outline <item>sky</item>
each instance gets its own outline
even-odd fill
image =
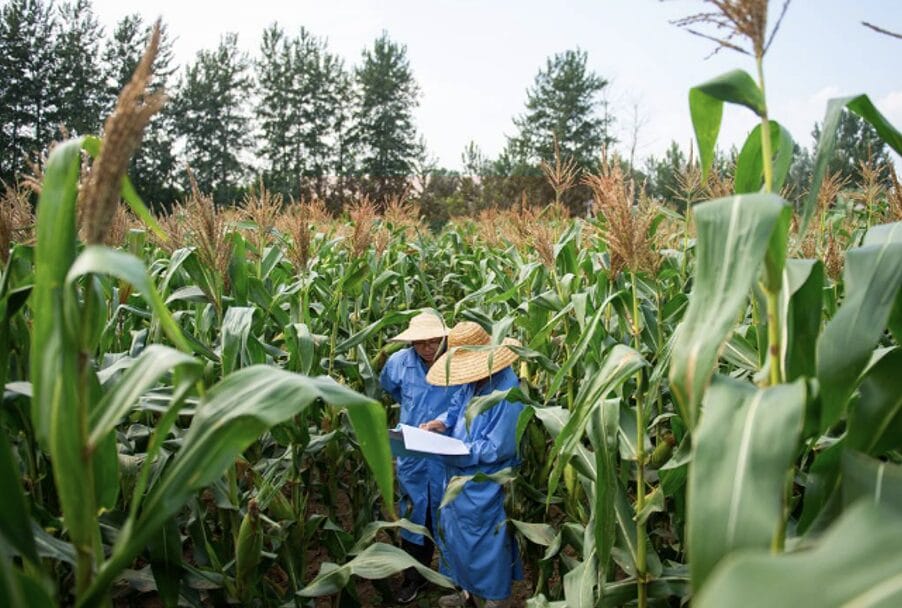
[[[447,168],[461,169],[461,153],[469,141],[475,141],[487,156],[496,157],[515,130],[512,119],[524,111],[526,92],[549,56],[577,47],[587,52],[589,68],[610,82],[605,94],[615,121],[620,153],[627,154],[636,127],[637,157],[661,156],[673,140],[686,149],[693,137],[687,99],[689,88],[737,67],[755,75],[754,61],[747,56],[724,50],[709,58],[714,45],[670,24],[672,20],[704,9],[698,0],[544,0],[255,0],[251,2],[192,0],[93,0],[94,11],[108,34],[125,14],[139,13],[148,21],[162,17],[174,39],[175,61],[182,65],[191,62],[198,50],[215,48],[224,32],[237,32],[240,46],[256,56],[264,28],[276,21],[289,34],[303,27],[327,41],[331,51],[344,57],[348,65],[359,64],[361,53],[385,30],[391,39],[406,46],[410,65],[422,92],[415,119],[431,153]],[[813,123],[823,120],[827,99],[864,92],[897,128],[902,128],[902,40],[879,34],[861,25],[864,20],[895,32],[902,32],[902,0],[793,0],[765,60],[765,84],[770,116],[783,124],[798,143],[810,147]],[[749,109],[726,107],[719,144],[723,147],[740,146],[756,121]],[[783,0],[771,0],[771,10],[775,18]]]

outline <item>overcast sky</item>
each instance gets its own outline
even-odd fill
[[[162,16],[175,40],[176,61],[182,65],[193,60],[197,50],[214,48],[224,32],[238,32],[240,46],[256,56],[263,28],[276,21],[290,34],[302,26],[327,39],[331,50],[343,56],[349,65],[358,64],[361,52],[385,29],[392,39],[406,46],[413,72],[422,92],[416,122],[431,151],[445,167],[460,169],[461,150],[472,139],[490,156],[495,157],[514,130],[511,118],[523,111],[527,89],[549,55],[578,47],[588,52],[589,67],[610,82],[607,92],[624,153],[631,139],[635,105],[639,111],[638,156],[661,155],[673,139],[688,147],[692,134],[686,99],[688,88],[731,69],[742,68],[754,74],[754,64],[748,57],[726,50],[707,60],[712,44],[675,27],[668,21],[702,9],[702,2],[687,0],[560,0],[556,2],[531,0],[255,0],[251,2],[192,0],[93,0],[94,9],[108,34],[125,14],[140,13],[147,21]],[[810,147],[813,122],[822,120],[828,98],[865,92],[897,127],[902,127],[902,40],[875,33],[859,24],[865,20],[896,32],[902,31],[902,0],[794,0],[764,63],[770,115],[787,126],[796,141]],[[723,146],[740,145],[755,119],[747,109],[726,110],[720,139]],[[783,1],[772,0],[771,11],[777,12]]]

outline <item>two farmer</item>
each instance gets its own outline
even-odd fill
[[[426,526],[438,541],[441,554],[440,569],[463,590],[438,600],[441,607],[466,606],[471,596],[482,598],[488,608],[507,607],[513,580],[523,576],[516,544],[507,528],[502,486],[494,483],[467,483],[455,500],[439,511],[446,484],[450,477],[494,472],[518,465],[515,432],[517,420],[523,406],[518,402],[502,401],[475,417],[467,427],[464,411],[471,398],[519,386],[511,365],[518,356],[507,347],[520,344],[510,338],[501,345],[492,345],[489,334],[477,323],[463,321],[449,331],[437,314],[424,313],[413,318],[408,329],[392,339],[412,344],[390,357],[381,374],[382,387],[401,405],[401,422],[457,438],[467,444],[469,455],[397,459],[397,474],[401,491],[401,514],[413,522]],[[426,537],[402,531],[402,547],[427,567],[432,562],[433,546]],[[398,598],[403,603],[412,601],[425,582],[414,569],[407,570]],[[448,351],[437,357],[446,341]]]

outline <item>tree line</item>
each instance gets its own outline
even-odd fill
[[[548,58],[527,90],[523,113],[513,117],[514,132],[497,158],[489,158],[471,141],[461,155],[462,171],[444,168],[432,157],[413,119],[421,95],[404,46],[383,32],[351,66],[329,49],[327,42],[305,28],[288,33],[275,22],[264,31],[258,52],[252,57],[240,48],[236,33],[224,34],[215,48],[202,50],[185,66],[174,65],[171,37],[164,26],[154,85],[167,91],[171,100],[151,123],[129,171],[140,194],[157,209],[167,209],[191,187],[192,180],[219,204],[235,204],[249,188],[264,186],[288,199],[318,197],[336,212],[348,202],[366,195],[380,205],[394,199],[415,196],[427,218],[439,221],[457,213],[474,213],[489,206],[508,206],[522,199],[541,204],[556,198],[541,166],[562,157],[578,171],[596,167],[601,150],[619,143],[613,135],[614,118],[604,97],[610,82],[590,69],[586,52],[575,48]],[[139,60],[152,27],[137,14],[126,16],[106,36],[88,0],[10,0],[0,11],[0,177],[10,185],[25,175],[39,173],[41,159],[53,142],[66,136],[97,133]],[[624,159],[626,169],[653,197],[674,198],[691,156],[674,142],[661,158],[648,157],[642,165]],[[859,161],[870,155],[887,164],[888,152],[870,126],[850,114],[843,119],[833,169],[856,180]],[[811,152],[799,146],[792,178],[802,188],[811,167]],[[590,193],[577,181],[561,201],[579,214]],[[735,150],[720,159],[726,173]]]

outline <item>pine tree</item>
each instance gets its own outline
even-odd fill
[[[224,35],[215,51],[203,50],[198,53],[195,62],[187,67],[180,83],[174,103],[177,131],[184,140],[186,159],[194,173],[201,190],[212,193],[217,203],[233,202],[248,171],[240,158],[250,149],[251,135],[247,104],[252,85],[249,75],[250,62],[246,54],[239,50],[236,33]]]
[[[308,184],[302,194],[325,198],[327,179],[336,166],[343,164],[341,144],[348,111],[344,86],[348,79],[341,59],[328,51],[325,41],[317,38],[303,27],[295,38],[287,38],[278,25],[273,25],[264,32],[260,59],[257,63],[257,83],[261,98],[257,111],[257,118],[262,130],[261,156],[266,160],[265,180],[273,190],[295,197],[301,194],[302,181]]]
[[[99,50],[103,35],[102,29],[94,14],[89,0],[75,0],[61,6],[59,10],[59,28],[53,43],[53,53],[55,57],[52,86],[58,107],[56,119],[71,134],[99,133],[103,109],[104,77]]]
[[[355,132],[354,143],[359,146],[360,170],[370,179],[369,192],[380,203],[393,196],[398,196],[405,190],[417,151],[417,141],[412,112],[418,104],[418,87],[414,79],[406,54],[406,47],[392,42],[384,32],[375,42],[372,49],[364,49],[362,57],[363,63],[354,71],[360,97],[355,113]]]
[[[55,122],[57,108],[51,86],[55,69],[51,45],[54,29],[54,20],[50,6],[39,0],[12,0],[0,9],[0,97],[0,154],[0,177],[10,183],[19,172],[26,168],[28,161],[35,159],[46,150],[57,129]]]
[[[554,137],[558,139],[562,156],[574,159],[580,167],[591,167],[597,161],[602,147],[615,141],[610,132],[612,120],[600,95],[609,82],[587,68],[587,52],[577,49],[557,54],[547,59],[546,64],[536,75],[533,86],[527,90],[526,112],[513,120],[520,132],[508,142],[508,153],[514,164],[523,163],[534,165],[543,160],[551,160],[554,155]]]
[[[265,162],[264,171],[264,182],[269,189],[288,197],[297,196],[297,182],[292,173],[292,162],[293,150],[289,144],[290,116],[290,89],[292,85],[291,71],[292,57],[289,44],[282,29],[273,24],[263,32],[260,59],[256,61],[257,88],[260,98],[256,108],[256,117],[261,130],[259,153]]]

